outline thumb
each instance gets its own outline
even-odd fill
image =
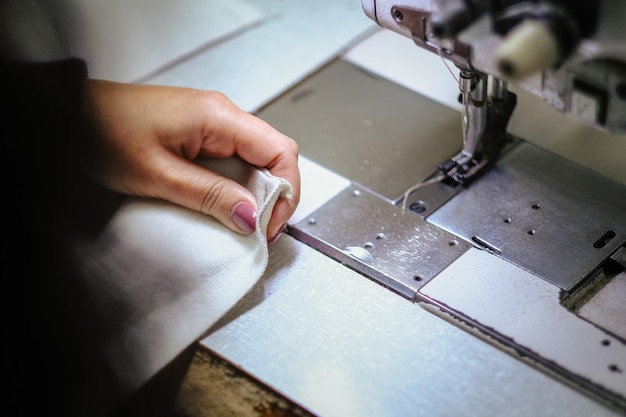
[[[253,233],[256,229],[258,210],[256,198],[248,189],[235,181],[185,159],[177,159],[174,163],[175,167],[164,171],[171,173],[166,181],[160,182],[163,186],[159,193],[159,197],[206,214],[213,217],[230,229],[238,233],[247,234]]]

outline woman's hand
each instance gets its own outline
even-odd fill
[[[300,193],[300,179],[298,167],[298,148],[296,142],[274,129],[269,124],[239,108],[221,93],[174,87],[128,84],[90,79],[86,80],[84,108],[87,118],[87,135],[95,141],[87,144],[86,162],[88,171],[99,183],[115,191],[132,195],[164,199],[213,216],[229,228],[240,233],[252,233],[258,208],[256,199],[251,192],[239,184],[191,162],[197,157],[227,158],[236,154],[254,166],[266,168],[275,176],[285,178],[293,187],[293,197],[290,202],[282,198],[275,205],[266,235],[271,240],[278,236],[298,205]]]

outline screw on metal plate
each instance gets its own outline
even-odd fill
[[[409,205],[409,210],[415,213],[422,213],[426,211],[427,207],[426,203],[422,201],[416,201],[418,202],[414,202]]]

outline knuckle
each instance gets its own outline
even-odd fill
[[[205,101],[210,108],[227,108],[233,105],[232,101],[222,92],[209,90],[206,90],[201,92],[203,95]]]
[[[200,210],[205,213],[213,215],[219,210],[220,204],[222,200],[222,196],[225,191],[226,185],[224,181],[218,180],[208,185],[201,198],[200,205]]]

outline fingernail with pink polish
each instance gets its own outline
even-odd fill
[[[283,224],[274,236],[274,237],[269,240],[269,243],[273,243],[278,240],[278,239],[282,234],[286,228],[286,224]]]
[[[255,231],[256,227],[256,223],[257,213],[254,207],[248,203],[244,202],[240,202],[235,205],[231,215],[231,220],[243,231],[247,233],[251,233]]]

